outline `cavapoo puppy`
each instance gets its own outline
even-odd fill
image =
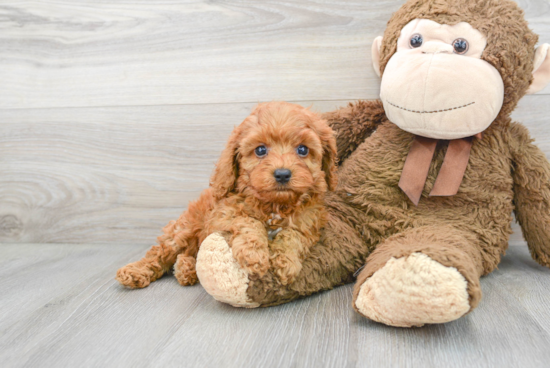
[[[301,270],[301,262],[307,255],[309,250],[319,239],[319,234],[326,221],[326,214],[323,203],[324,193],[336,187],[336,144],[333,132],[320,116],[298,105],[281,102],[271,102],[258,105],[242,123],[234,129],[214,171],[209,188],[202,192],[199,199],[190,203],[188,208],[177,221],[171,221],[163,230],[165,234],[157,238],[159,245],[151,247],[143,259],[119,269],[116,278],[123,285],[133,288],[142,288],[159,278],[173,266],[175,275],[181,285],[192,285],[198,281],[195,269],[196,256],[201,242],[211,233],[220,232],[226,239],[231,247],[233,256],[243,269],[247,270],[250,279],[261,278],[271,267],[282,284],[289,284]]]

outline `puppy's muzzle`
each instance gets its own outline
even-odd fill
[[[290,181],[291,175],[291,171],[287,169],[276,169],[274,172],[275,181],[281,184],[286,184]]]

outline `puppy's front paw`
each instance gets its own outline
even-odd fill
[[[237,250],[233,252],[235,258],[239,264],[243,269],[247,271],[250,280],[256,280],[264,276],[267,272],[270,266],[269,261],[269,255],[267,251],[254,249],[241,249],[243,248]]]
[[[278,254],[272,258],[271,262],[274,269],[275,269],[275,273],[278,277],[282,285],[287,285],[293,282],[301,270],[302,266],[300,261],[294,257],[290,257],[285,254]]]
[[[117,271],[116,280],[121,284],[127,287],[134,289],[139,288],[143,288],[149,285],[151,281],[152,274],[153,273],[149,270],[142,269],[134,267],[131,264],[121,268]]]

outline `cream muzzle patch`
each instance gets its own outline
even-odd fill
[[[404,130],[420,136],[438,139],[456,139],[473,136],[483,131],[494,121],[503,105],[504,93],[504,84],[499,72],[491,65],[480,58],[487,43],[485,37],[467,23],[460,23],[453,26],[441,25],[433,21],[416,19],[409,23],[402,31],[398,43],[397,51],[386,65],[382,79],[380,96],[389,120]],[[461,54],[457,54],[457,45],[462,47]]]

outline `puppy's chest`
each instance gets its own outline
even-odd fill
[[[280,214],[272,213],[264,223],[268,234],[268,240],[273,241],[277,234],[284,229],[288,227],[290,223],[289,218],[284,218],[279,215]]]

